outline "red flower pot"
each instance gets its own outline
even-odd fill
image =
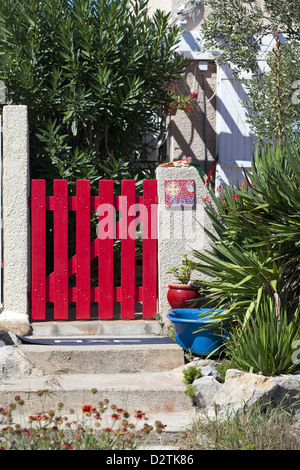
[[[172,309],[185,308],[192,308],[196,306],[199,300],[191,301],[199,298],[199,288],[195,286],[188,285],[182,284],[168,284],[169,289],[167,295],[167,299]]]

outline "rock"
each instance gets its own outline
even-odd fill
[[[221,378],[219,373],[215,367],[211,365],[203,365],[205,366],[200,366],[202,376],[210,376],[214,378],[219,382],[221,382]]]
[[[221,385],[211,401],[215,404],[217,409],[220,414],[224,413],[228,414],[245,410],[248,407],[256,403],[262,404],[267,404],[271,402],[276,406],[282,405],[287,406],[296,413],[300,408],[300,375],[285,375],[269,377],[257,374],[246,373],[235,369],[230,369],[226,372],[225,383]]]
[[[273,397],[273,400],[276,405],[278,405],[282,403],[286,406],[290,406],[295,407],[296,411],[298,408],[298,415],[300,411],[300,374],[293,375],[284,375],[272,378],[277,385],[277,387]]]
[[[221,384],[214,377],[207,375],[209,376],[203,376],[198,379],[194,380],[192,385],[196,387],[197,391],[194,396],[194,400],[195,404],[201,408],[209,407],[214,405],[214,397],[218,392],[221,386]]]
[[[245,373],[234,369],[230,369],[226,371],[225,382],[215,395],[213,398],[215,404],[218,410],[226,410],[226,413],[236,412],[244,409],[248,406],[252,405],[258,401],[265,403],[270,402],[271,399],[277,388],[277,385],[273,382],[272,378],[250,373]]]
[[[21,342],[15,334],[2,330],[0,330],[0,348],[5,346],[12,345],[16,345],[21,344]]]
[[[16,347],[12,346],[5,346],[0,349],[0,381],[4,379],[5,380],[13,378],[20,378],[25,377],[30,375],[41,376],[44,374],[38,369],[34,368],[32,364],[18,351]]]

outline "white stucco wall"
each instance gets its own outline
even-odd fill
[[[205,233],[203,227],[211,231],[213,230],[211,222],[204,208],[206,204],[202,201],[206,197],[210,196],[196,168],[192,167],[158,167],[156,174],[158,182],[158,281],[159,303],[159,314],[164,318],[170,308],[167,299],[168,284],[176,281],[172,274],[166,272],[175,266],[181,266],[182,258],[182,254],[189,254],[189,258],[193,259],[192,253],[194,249],[201,251],[209,249],[210,243],[210,239]],[[192,208],[171,208],[165,207],[165,201],[164,180],[186,180],[189,179],[195,181],[195,206]],[[204,275],[194,271],[193,275],[196,280],[204,279]]]
[[[3,237],[3,310],[0,315],[0,329],[23,335],[29,332],[28,304],[29,246],[29,210],[28,206],[29,170],[29,138],[27,110],[27,106],[4,106],[3,115],[3,170],[2,175]]]

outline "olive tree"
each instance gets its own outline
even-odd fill
[[[229,63],[237,74],[242,71],[252,73],[252,78],[244,80],[248,92],[249,100],[243,103],[246,108],[247,118],[257,138],[261,143],[281,141],[287,136],[297,133],[300,120],[300,109],[298,95],[300,56],[300,5],[298,0],[267,0],[261,1],[225,0],[221,2],[217,0],[203,0],[210,8],[210,12],[202,27],[202,37],[207,47],[218,51],[217,60],[221,63]],[[259,59],[259,50],[265,38],[272,34],[274,38],[274,48],[265,56],[267,67],[261,69]]]

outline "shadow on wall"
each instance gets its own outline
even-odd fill
[[[215,93],[216,79],[216,65],[212,62],[209,63],[208,70],[205,72],[200,71],[198,67],[199,61],[193,61],[186,71],[184,79],[178,83],[178,89],[181,94],[188,96],[197,93],[197,98],[194,102],[194,110],[187,115],[182,111],[178,111],[177,116],[172,120],[171,127],[171,132],[173,143],[173,154],[174,160],[192,157],[193,164],[199,164],[206,173],[208,173],[216,157],[216,97]],[[205,94],[205,102],[204,104],[203,89]]]
[[[191,73],[193,78],[182,80],[178,85],[180,92],[185,95],[190,95],[196,91],[198,96],[195,108],[189,115],[185,115],[183,111],[178,112],[177,116],[172,120],[171,131],[173,142],[173,152],[174,160],[192,157],[193,164],[199,164],[204,172],[208,174],[218,153],[218,163],[226,174],[226,179],[234,181],[241,178],[242,172],[241,168],[237,168],[234,163],[236,160],[248,162],[251,160],[251,154],[255,144],[255,140],[246,120],[245,111],[240,101],[247,101],[248,97],[241,81],[233,78],[230,68],[226,66],[218,69],[220,73],[218,80],[218,97],[216,92],[217,80],[212,80],[216,74],[216,64],[210,61],[208,71],[203,74],[197,67],[198,62],[194,60],[194,64],[187,69],[186,76]],[[205,108],[203,102],[203,88],[205,95]]]

